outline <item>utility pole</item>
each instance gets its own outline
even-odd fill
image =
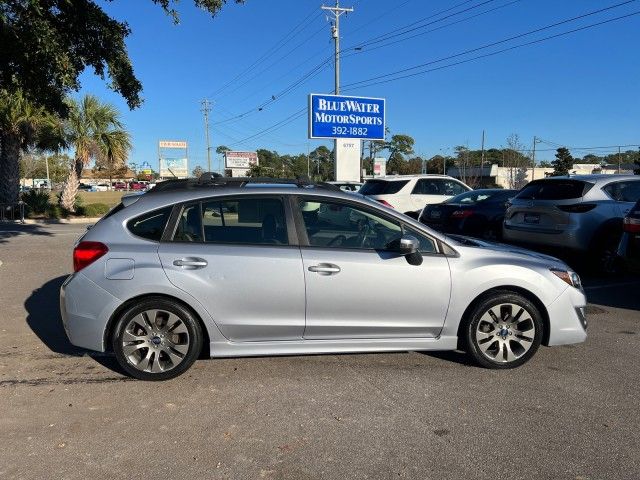
[[[336,0],[335,6],[333,7],[322,5],[321,9],[333,13],[333,20],[331,30],[335,48],[334,60],[335,80],[335,95],[340,95],[340,15],[350,13],[348,12],[353,12],[353,8],[345,8],[339,6],[339,0]],[[334,171],[337,171],[338,157],[338,139],[334,139]]]
[[[52,189],[52,187],[50,177],[49,167],[48,158],[49,158],[46,154],[45,156],[46,170],[47,182],[47,186],[49,191],[53,190]]]
[[[535,180],[535,161],[536,145],[537,141],[538,141],[536,136],[533,137],[533,142],[532,161],[532,181]]]
[[[485,143],[485,130],[483,130],[482,133],[481,155],[481,168],[485,167],[484,166],[485,154],[485,147],[484,149]]]
[[[622,173],[621,172],[621,148],[622,147],[618,146],[618,174]]]
[[[332,26],[332,38],[334,39],[335,51],[334,66],[335,64],[335,94],[339,96],[340,90],[340,39],[339,20],[341,15],[346,13],[353,12],[353,8],[345,8],[339,6],[339,0],[336,0],[336,3],[334,7],[330,7],[322,5],[321,10],[332,11],[334,19]]]
[[[211,151],[209,131],[209,113],[211,110],[211,105],[208,99],[204,98],[201,103],[202,107],[201,111],[202,111],[204,115],[205,127],[205,132],[207,147],[207,171],[211,173]]]

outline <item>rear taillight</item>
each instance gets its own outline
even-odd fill
[[[466,218],[474,214],[472,210],[456,210],[451,214],[452,218],[458,218],[458,219],[462,218]]]
[[[557,208],[565,212],[572,213],[584,213],[589,211],[595,208],[597,206],[594,204],[574,204],[570,205],[558,205]]]
[[[88,241],[82,241],[74,248],[73,255],[73,260],[74,272],[78,272],[92,263],[104,255],[108,252],[108,247],[104,244],[100,242]]]
[[[390,208],[394,208],[393,205],[392,205],[386,201],[382,199],[376,199],[378,202]]]
[[[625,232],[632,233],[640,233],[640,219],[633,218],[629,217],[625,217],[623,221],[623,229]]]

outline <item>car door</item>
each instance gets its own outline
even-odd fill
[[[410,265],[404,256],[385,250],[385,245],[401,236],[403,228],[400,222],[374,208],[346,201],[299,196],[295,202],[299,217],[301,249],[306,287],[306,318],[305,339],[394,338],[436,337],[441,331],[449,304],[451,282],[447,257],[438,253],[436,242],[427,236],[405,228],[405,232],[421,237],[422,265]],[[343,209],[348,209],[350,222],[347,226],[319,220],[317,214],[309,210],[308,205],[318,205],[318,209],[338,205]]]
[[[172,284],[192,295],[205,306],[226,338],[234,342],[292,340],[301,339],[303,334],[305,309],[305,289],[301,258],[291,221],[287,219],[283,198],[271,196],[243,196],[207,200],[184,205],[175,219],[175,232],[170,240],[160,244],[159,253],[163,268]]]

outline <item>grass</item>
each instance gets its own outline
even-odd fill
[[[82,200],[84,205],[96,203],[103,203],[111,207],[117,205],[125,192],[121,191],[92,192],[91,192],[82,191],[78,193]],[[58,192],[53,191],[51,195],[52,203],[58,202],[56,196]]]

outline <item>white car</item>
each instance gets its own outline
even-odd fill
[[[452,177],[444,175],[428,174],[424,175],[398,175],[381,177],[367,180],[363,186],[358,192],[389,207],[393,208],[403,213],[409,213],[419,211],[429,204],[438,204],[456,195],[472,190],[469,186]]]
[[[343,181],[330,181],[326,183],[332,184],[338,187],[343,191],[350,192],[358,192],[361,187],[362,187],[363,183],[359,182]]]

